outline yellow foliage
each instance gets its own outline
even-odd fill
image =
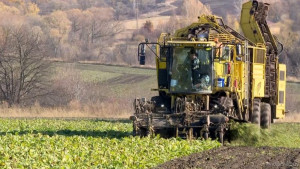
[[[50,33],[53,37],[61,39],[66,39],[71,28],[71,23],[67,17],[66,13],[62,11],[56,11],[54,12],[53,12],[49,15],[44,18],[46,23],[50,29]]]
[[[5,12],[7,12],[13,14],[20,14],[20,13],[19,9],[18,9],[14,7],[5,5],[4,3],[0,2],[0,11]]]
[[[88,11],[92,13],[95,16],[102,19],[112,19],[114,14],[114,10],[111,8],[98,8],[92,7],[94,8],[89,8]]]
[[[43,33],[42,28],[39,26],[34,26],[33,25],[32,30],[35,34],[42,35]]]
[[[51,37],[59,38],[63,37],[62,36],[59,31],[58,29],[51,29],[50,32]]]
[[[16,15],[25,14],[38,14],[40,10],[36,3],[24,3],[24,1],[14,0],[9,0],[10,3],[15,4],[10,6],[9,6],[5,4],[2,2],[0,2],[0,11],[7,12]]]
[[[38,14],[40,10],[38,6],[37,5],[37,4],[32,3],[28,3],[26,6],[26,14]]]
[[[7,0],[11,3],[18,4],[19,5],[24,4],[24,0]]]

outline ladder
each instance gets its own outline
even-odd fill
[[[267,14],[269,9],[268,4],[263,3],[259,1],[258,6],[258,7],[255,11],[254,16],[256,23],[260,30],[262,35],[262,37],[261,37],[264,41],[267,50],[266,51],[265,75],[265,82],[266,80],[265,89],[265,96],[273,97],[274,98],[276,97],[277,85],[277,72],[276,70],[277,66],[278,50],[276,42],[271,32],[267,23]]]
[[[247,107],[249,106],[249,88],[250,84],[249,80],[250,72],[249,74],[250,70],[250,64],[249,53],[248,46],[248,42],[246,39],[244,46],[245,55],[245,59],[244,62],[245,62],[244,69],[244,87],[245,93],[244,106]]]

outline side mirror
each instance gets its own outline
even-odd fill
[[[140,55],[139,58],[140,65],[145,65],[145,59],[146,59],[145,55]]]
[[[146,51],[145,44],[140,44],[139,54],[138,58],[139,56],[138,60],[139,58],[140,65],[145,65],[146,55]]]
[[[156,51],[155,53],[155,50],[158,46],[161,47],[159,43],[152,42],[148,42],[147,38],[145,41],[145,42],[140,43],[138,46],[138,58],[140,65],[145,65],[146,59],[146,47],[148,47],[152,53],[156,56],[157,59],[161,58],[160,57]],[[152,45],[152,47],[149,47],[149,45]]]

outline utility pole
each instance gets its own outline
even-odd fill
[[[133,7],[135,12],[136,22],[136,29],[139,30],[139,26],[138,21],[139,17],[138,2],[140,0],[134,0],[133,3]]]

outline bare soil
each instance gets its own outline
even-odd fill
[[[300,149],[294,149],[270,147],[223,147],[200,153],[196,153],[189,156],[172,160],[161,165],[156,168],[161,169],[182,169],[207,168],[211,169],[216,168],[248,168],[255,169],[257,168],[262,169],[285,168],[300,168]]]
[[[128,74],[124,74],[124,75],[114,78],[110,79],[107,81],[106,82],[106,83],[111,84],[130,84],[137,83],[148,79],[152,76],[144,75],[136,75]]]

